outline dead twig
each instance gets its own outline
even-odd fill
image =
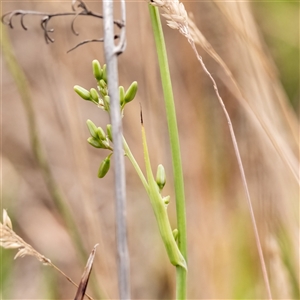
[[[16,10],[5,13],[0,20],[6,25],[13,29],[13,20],[15,16],[20,16],[20,24],[24,30],[28,30],[28,27],[25,25],[24,20],[25,16],[29,15],[34,16],[42,16],[40,23],[42,29],[44,33],[44,37],[47,44],[54,42],[54,39],[49,34],[54,32],[54,28],[49,28],[49,22],[52,18],[64,16],[74,16],[71,23],[71,30],[74,35],[78,36],[79,34],[75,29],[74,25],[76,20],[78,16],[87,16],[94,17],[99,19],[103,19],[103,15],[94,12],[90,10],[84,2],[80,0],[81,1],[72,1],[72,12],[65,12],[51,13],[35,11],[27,10]],[[86,40],[78,44],[74,47],[67,52],[69,52],[84,44],[91,42],[103,42],[103,37],[98,39]],[[113,20],[114,25],[116,25],[121,30],[124,26],[124,22],[117,20]],[[78,2],[77,8],[74,6]]]
[[[96,251],[96,246],[97,248],[98,244],[96,244],[93,249],[90,255],[85,268],[79,285],[77,291],[76,295],[74,299],[75,300],[82,300],[86,294],[85,293],[89,280],[90,275],[92,268],[95,255]]]

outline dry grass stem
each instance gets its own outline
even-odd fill
[[[12,223],[8,215],[6,210],[4,208],[3,213],[3,223],[0,222],[0,246],[6,249],[18,249],[18,251],[14,258],[15,259],[20,257],[29,256],[33,256],[45,265],[51,266],[60,273],[71,283],[78,288],[78,285],[68,276],[55,265],[51,261],[51,260],[47,258],[34,249],[31,245],[27,244],[23,239],[14,232],[12,227]],[[92,300],[94,299],[85,293],[88,299]]]
[[[258,121],[278,154],[291,172],[295,179],[300,185],[300,180],[298,172],[298,164],[294,157],[293,153],[279,141],[271,125],[263,118],[259,112],[246,97],[244,93],[233,76],[230,70],[226,64],[213,48],[202,33],[197,27],[193,20],[188,16],[183,4],[176,0],[170,1],[154,0],[153,5],[161,8],[165,13],[161,14],[167,19],[167,25],[173,29],[178,29],[180,33],[184,35],[189,40],[190,44],[195,43],[199,44],[223,69],[233,84],[236,91],[237,99],[245,110],[251,115],[255,117]],[[287,117],[288,112],[283,108],[284,115],[288,121],[289,126],[294,137],[295,135],[295,126],[291,125],[290,117]],[[259,51],[257,45],[254,45],[256,51]],[[243,38],[246,39],[245,34],[241,33]],[[267,71],[270,73],[269,68],[266,67]],[[283,106],[282,101],[280,101],[281,106]],[[297,142],[297,146],[299,146],[299,142]]]
[[[76,295],[74,299],[75,300],[82,300],[84,297],[85,293],[89,280],[90,275],[93,265],[95,255],[96,251],[96,246],[97,248],[98,244],[96,244],[93,249],[90,255],[83,273]]]
[[[297,121],[295,118],[291,107],[286,105],[287,100],[285,95],[278,89],[278,72],[277,68],[271,58],[270,60],[271,55],[269,52],[267,47],[262,48],[260,44],[251,36],[247,32],[245,28],[241,28],[240,23],[239,16],[235,14],[230,14],[228,10],[224,5],[225,4],[218,1],[214,0],[213,1],[216,6],[221,12],[237,34],[240,36],[243,41],[253,49],[255,53],[272,82],[277,83],[272,85],[283,113],[285,120],[288,125],[289,129],[293,135],[294,141],[299,148],[298,128]],[[198,31],[200,30],[195,26]]]
[[[216,94],[220,104],[224,112],[229,128],[234,149],[242,179],[245,192],[248,203],[253,227],[255,236],[256,243],[261,264],[263,275],[269,299],[272,299],[272,297],[269,280],[260,240],[254,213],[250,196],[243,166],[235,135],[230,117],[227,111],[224,103],[219,93],[217,85],[215,80],[211,74],[208,70],[197,50],[194,39],[190,32],[188,24],[188,18],[183,4],[176,0],[171,1],[153,0],[155,5],[161,8],[166,13],[162,14],[167,20],[167,23],[171,28],[176,29],[187,38],[201,66],[212,82]],[[212,47],[207,43],[207,48],[212,49]],[[216,54],[213,50],[214,55],[216,58]],[[231,74],[228,68],[229,73]]]
[[[287,166],[298,183],[299,185],[300,183],[299,175],[297,171],[298,164],[295,160],[293,155],[290,150],[284,147],[284,145],[280,144],[271,124],[268,123],[261,114],[260,112],[245,95],[241,88],[233,76],[232,73],[226,64],[213,48],[191,18],[188,18],[188,23],[190,35],[192,40],[203,48],[223,69],[233,84],[236,91],[233,91],[237,99],[245,110],[258,121],[268,138],[271,142],[276,151],[282,160]],[[292,118],[289,114],[289,117],[286,117],[293,136],[295,136],[295,127],[291,123]],[[287,115],[286,109],[283,109],[284,115]],[[299,146],[299,142],[297,142],[297,146]],[[281,102],[281,106],[283,106]]]

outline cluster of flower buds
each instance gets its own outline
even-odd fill
[[[110,98],[108,94],[107,76],[106,65],[104,64],[102,69],[98,60],[93,60],[92,65],[93,73],[95,78],[97,82],[98,92],[95,88],[91,88],[89,91],[79,85],[75,85],[74,88],[75,91],[82,99],[90,101],[94,103],[99,107],[108,112],[110,108]],[[133,100],[137,92],[138,86],[137,82],[135,80],[129,87],[126,92],[123,86],[119,86],[119,90],[121,111],[123,112],[124,108],[126,104]]]
[[[93,102],[95,104],[99,107],[108,112],[110,111],[110,98],[108,94],[107,76],[107,72],[106,65],[101,66],[98,60],[93,60],[92,65],[93,74],[96,80],[97,84],[97,89],[93,88],[88,90],[78,85],[73,86],[75,91],[82,99]],[[97,127],[91,120],[87,120],[87,124],[89,131],[91,135],[87,140],[89,144],[96,148],[100,148],[107,149],[113,151],[113,149],[110,143],[112,140],[112,129],[110,124],[108,124],[106,130],[106,134],[101,127]],[[137,82],[135,80],[125,92],[124,86],[119,86],[120,106],[120,111],[123,113],[125,105],[130,102],[135,98],[137,92],[138,86]],[[99,178],[103,178],[109,170],[110,166],[110,158],[112,154],[111,152],[102,162],[99,167],[98,176]]]
[[[130,102],[134,99],[137,92],[138,86],[137,82],[135,80],[129,87],[126,92],[123,86],[119,86],[119,93],[120,99],[121,111],[123,111],[126,104]]]
[[[86,124],[87,122],[88,129],[91,135],[87,140],[89,144],[96,148],[101,148],[106,149],[113,150],[109,143],[109,140],[111,140],[111,126],[107,125],[107,134],[104,131],[101,127],[97,127],[91,120],[87,120]]]
[[[96,148],[100,148],[107,149],[113,151],[113,149],[111,145],[110,146],[110,141],[112,141],[112,129],[110,124],[107,125],[107,133],[105,133],[103,129],[101,127],[97,127],[91,120],[87,120],[87,123],[88,129],[91,135],[87,140],[89,144]],[[110,153],[101,163],[98,172],[98,176],[99,178],[103,178],[107,173],[110,167],[110,158],[113,153]]]
[[[94,76],[97,82],[98,92],[95,88],[91,88],[89,91],[82,87],[78,85],[75,85],[74,88],[75,92],[83,99],[92,102],[103,109],[109,112],[110,100],[109,96],[108,95],[107,78],[106,65],[105,66],[104,64],[102,69],[99,61],[95,60],[92,62],[93,72]]]

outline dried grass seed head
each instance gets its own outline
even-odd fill
[[[6,210],[3,210],[3,223],[0,222],[0,246],[6,249],[18,249],[18,251],[14,258],[15,259],[19,257],[23,257],[27,255],[30,255],[35,257],[41,262],[45,264],[49,264],[52,262],[47,258],[45,257],[35,250],[32,246],[28,244],[12,230],[12,224]]]
[[[167,20],[167,24],[170,28],[179,30],[181,34],[186,35],[184,36],[189,37],[188,17],[184,5],[177,0],[168,1],[158,0],[152,0],[151,4],[160,8],[165,12],[161,15],[164,16]]]

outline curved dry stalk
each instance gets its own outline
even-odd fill
[[[201,56],[199,54],[195,45],[195,42],[189,30],[188,19],[187,13],[184,7],[183,3],[181,3],[177,0],[170,1],[158,0],[153,0],[152,4],[159,7],[163,9],[165,13],[161,14],[167,19],[167,23],[171,28],[179,30],[180,33],[186,37],[203,69],[208,76],[212,82],[216,95],[223,110],[228,124],[234,149],[238,164],[248,204],[257,247],[261,265],[262,269],[263,276],[269,299],[272,299],[272,297],[268,275],[258,231],[249,191],[241,157],[239,151],[237,142],[230,117],[227,111],[224,103],[219,93],[217,85],[213,77],[206,67]]]
[[[281,108],[286,122],[293,136],[294,141],[299,148],[298,127],[296,119],[292,114],[292,110],[290,106],[285,105],[284,100],[286,100],[286,96],[283,92],[279,90],[278,85],[278,71],[272,60],[270,59],[271,55],[262,51],[260,45],[251,37],[247,34],[246,30],[240,28],[240,27],[230,14],[225,10],[224,3],[218,2],[220,1],[213,0],[213,2],[220,11],[225,17],[236,33],[254,50],[258,57],[266,72],[273,82],[272,86],[277,97],[279,104]],[[264,51],[268,50],[265,46]]]
[[[269,299],[272,299],[272,297],[268,275],[263,253],[257,226],[253,208],[251,199],[248,187],[243,165],[240,154],[237,142],[231,120],[224,103],[219,93],[217,85],[213,77],[206,67],[201,56],[199,55],[194,42],[189,40],[189,44],[190,43],[197,57],[197,58],[206,74],[208,75],[213,84],[214,89],[220,104],[224,112],[229,128],[233,145],[239,168],[248,204],[252,223],[253,228],[257,247],[262,269],[264,279]]]
[[[293,165],[287,154],[288,149],[283,149],[276,137],[276,134],[272,130],[271,126],[267,124],[259,112],[247,98],[237,82],[233,76],[230,70],[226,64],[222,59],[216,52],[211,45],[197,27],[191,18],[188,18],[187,20],[190,31],[191,36],[193,41],[198,44],[219,64],[222,68],[233,84],[236,91],[233,91],[237,99],[244,109],[252,116],[254,116],[261,126],[264,132],[267,136],[276,151],[281,159],[286,165],[292,174],[296,181],[300,184],[300,179],[297,170],[298,165],[295,164]],[[290,123],[289,121],[289,126],[293,126]]]

